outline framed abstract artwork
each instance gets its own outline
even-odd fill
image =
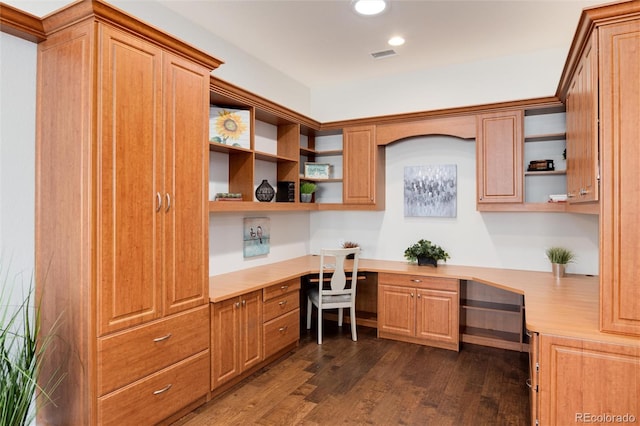
[[[457,213],[457,165],[426,165],[424,166],[406,166],[404,170],[404,216],[454,217]]]

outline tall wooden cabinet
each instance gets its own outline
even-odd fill
[[[43,367],[43,381],[54,370],[66,375],[53,397],[57,402],[38,413],[41,424],[111,424],[123,419],[157,423],[204,397],[208,391],[209,342],[193,333],[208,331],[208,233],[207,183],[208,95],[209,73],[221,62],[146,25],[100,1],[82,1],[43,19],[47,40],[38,45],[36,221],[36,268],[37,294],[42,304],[45,331],[59,320],[50,362]]]
[[[640,208],[640,192],[638,188],[640,176],[640,7],[636,1],[637,10],[634,19],[604,25],[598,29],[600,74],[600,115],[602,192],[601,203],[600,232],[601,245],[600,256],[601,312],[601,330],[640,336],[640,285],[636,274],[640,263],[640,230],[638,226],[638,212]]]

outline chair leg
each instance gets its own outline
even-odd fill
[[[318,323],[318,332],[317,341],[320,346],[322,343],[322,311],[319,307],[318,309],[318,315],[317,319]]]
[[[307,330],[310,330],[311,326],[311,321],[312,311],[313,305],[311,300],[308,296],[307,303],[307,322],[306,326]]]
[[[350,309],[350,319],[351,327],[352,339],[353,341],[357,341],[356,321],[355,308],[353,305]]]
[[[343,308],[338,308],[338,326],[340,326],[340,328],[343,324]]]

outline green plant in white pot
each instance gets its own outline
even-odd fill
[[[311,202],[313,193],[316,191],[317,187],[316,183],[310,182],[302,182],[300,186],[301,200],[303,202]]]
[[[555,277],[558,278],[565,276],[565,270],[567,264],[573,262],[575,259],[575,254],[571,250],[561,247],[555,246],[548,248],[545,252],[547,257],[552,265],[552,271]]]
[[[33,405],[38,408],[52,402],[50,395],[64,377],[56,372],[49,378],[44,388],[38,385],[38,377],[43,360],[49,346],[51,335],[43,337],[40,326],[40,309],[32,307],[33,297],[33,284],[29,289],[28,293],[17,306],[11,303],[10,290],[21,287],[21,283],[10,283],[5,274],[1,274],[2,278],[2,289],[0,293],[0,425],[15,426],[22,426],[31,424],[34,419],[36,410]],[[2,266],[0,262],[0,274],[2,271]]]

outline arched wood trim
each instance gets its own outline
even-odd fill
[[[475,139],[476,135],[476,119],[475,115],[468,115],[464,116],[427,119],[417,121],[380,125],[376,127],[376,141],[377,145],[387,145],[402,139],[416,136],[435,135],[447,135],[457,137],[463,139]]]

